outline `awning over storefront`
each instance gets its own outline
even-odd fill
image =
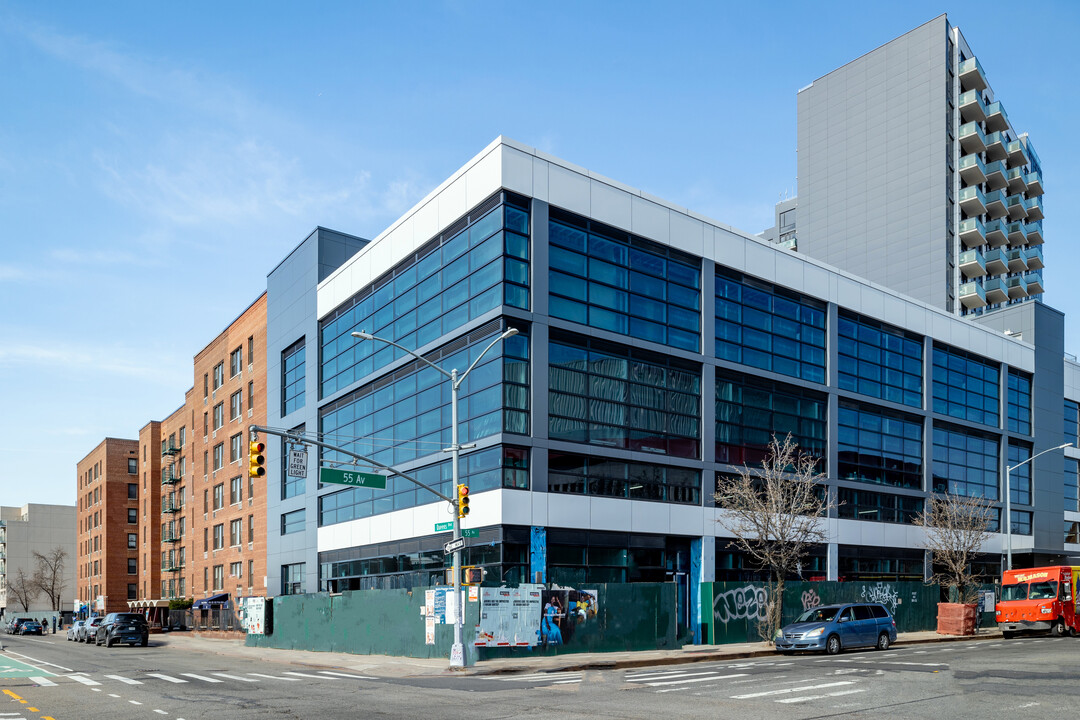
[[[142,600],[132,600],[126,601],[130,610],[138,609],[168,607],[170,602],[168,599],[146,599]]]
[[[226,609],[230,607],[229,602],[229,593],[223,593],[196,600],[193,604],[193,609]]]

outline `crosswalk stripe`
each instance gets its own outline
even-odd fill
[[[564,673],[540,673],[528,675],[498,678],[498,680],[505,682],[517,682],[530,681],[567,679],[576,677],[581,678],[581,672],[566,672]]]
[[[249,675],[275,680],[290,681],[300,681],[299,678],[284,677],[269,675],[259,673],[255,673],[246,673]]]
[[[706,677],[692,678],[688,678],[646,683],[651,687],[709,681],[732,679],[730,678],[746,677],[746,673],[724,675],[720,676],[712,675]]]
[[[572,684],[579,683],[583,680],[579,679],[572,680],[565,680],[557,681],[551,684]]]
[[[320,675],[291,671],[284,671],[283,674],[301,677],[319,679],[337,679],[333,677],[327,678]]]
[[[689,677],[701,675],[715,675],[723,671],[717,670],[710,671],[673,673],[666,673],[662,674],[627,677],[626,680],[630,682],[646,682],[660,680],[666,680],[683,677]]]
[[[222,681],[216,678],[212,678],[197,674],[193,673],[179,673],[181,675],[206,682],[213,683],[221,683]]]
[[[320,671],[319,670],[320,674],[336,676],[345,678],[362,679],[377,679],[370,676],[364,676],[351,674],[341,673],[330,671]]]
[[[51,686],[55,686],[57,684],[43,677],[30,677],[29,680],[35,683],[40,686],[46,687]]]
[[[256,683],[260,681],[251,678],[247,678],[235,675],[232,675],[224,673],[219,673],[215,672],[214,675],[225,678],[239,681],[243,682]]]
[[[741,695],[731,696],[731,699],[748,699],[767,696],[822,689],[832,687],[836,687],[854,684],[855,681],[837,681],[839,682],[827,683],[817,685],[794,688],[788,688]]]
[[[87,686],[95,686],[100,685],[100,683],[89,678],[81,675],[73,675],[75,674],[66,676],[73,680]]]
[[[136,680],[122,676],[116,675],[105,675],[105,677],[119,681],[126,684],[133,685],[139,685],[144,684],[140,681]]]
[[[867,689],[854,689],[819,695],[807,696],[792,698],[777,699],[776,702],[789,704],[792,703],[803,702],[821,699],[829,697],[837,697],[865,692]]]
[[[189,681],[176,678],[168,675],[157,673],[148,673],[147,676],[162,679],[175,684],[183,684]]]

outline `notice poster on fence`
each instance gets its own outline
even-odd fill
[[[265,608],[266,599],[263,597],[250,597],[245,599],[243,621],[247,631],[250,634],[264,634]]]
[[[480,588],[480,618],[477,626],[475,646],[496,647],[535,646],[539,639],[539,620],[541,613],[541,593],[543,586],[535,584],[524,584],[516,588]]]

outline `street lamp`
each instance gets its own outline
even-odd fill
[[[452,440],[451,447],[443,450],[452,452],[452,484],[456,491],[459,478],[459,455],[463,446],[459,443],[458,426],[458,399],[460,386],[468,375],[478,364],[487,352],[499,342],[517,334],[517,328],[508,328],[484,348],[468,368],[460,375],[456,368],[449,372],[429,361],[414,351],[404,347],[393,341],[373,335],[364,331],[352,332],[351,336],[365,340],[377,340],[396,347],[444,375],[451,382],[452,394],[452,411],[451,424]],[[462,636],[462,621],[464,604],[461,600],[461,578],[460,549],[455,549],[453,553],[452,571],[454,580],[455,611],[454,628],[454,641],[451,649],[450,668],[460,668],[465,666]],[[453,518],[453,541],[461,539],[460,515],[457,511],[455,494]]]
[[[1011,509],[1011,472],[1026,464],[1030,463],[1035,459],[1043,454],[1073,446],[1072,441],[1043,451],[1013,466],[1007,468],[1005,488],[1005,516],[1004,521],[1006,540],[1006,551],[1007,557],[1006,570],[1012,570]]]

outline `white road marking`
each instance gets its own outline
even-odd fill
[[[780,699],[775,702],[788,704],[792,703],[803,702],[832,697],[855,694],[865,692],[867,689],[855,689],[819,695]]]
[[[180,675],[200,680],[205,682],[214,683],[220,683],[223,681],[213,678],[207,677],[202,675],[191,673],[180,673]]]
[[[54,667],[65,672],[74,672],[72,668],[68,668],[44,661],[36,659],[26,655],[7,649],[6,654],[26,659],[23,661],[33,661],[26,663],[37,669],[42,669],[36,667],[36,665],[41,665],[52,667]],[[42,670],[46,675],[55,675],[45,670]],[[31,663],[37,663],[34,665]]]
[[[671,688],[659,690],[655,691],[658,693],[663,693],[683,691],[689,690],[689,688],[683,687],[678,688]]]
[[[308,678],[323,679],[337,679],[332,677],[328,678],[324,677],[320,675],[298,672],[292,671],[283,671],[283,674],[295,676]]]
[[[144,684],[140,681],[136,680],[122,676],[116,675],[105,675],[104,677],[116,680],[126,684],[133,685],[139,685]]]
[[[120,696],[121,695],[109,693],[109,697],[115,698],[119,698]]]
[[[574,684],[582,682],[581,678],[573,680],[567,680],[557,681],[551,684]]]
[[[165,680],[172,683],[177,684],[183,684],[189,681],[176,678],[168,675],[157,673],[148,673],[146,677],[154,677]]]
[[[717,670],[710,671],[694,672],[671,673],[642,675],[631,677],[627,677],[626,680],[632,682],[644,682],[660,680],[666,680],[683,677],[688,677],[704,675],[714,675],[723,671]]]
[[[215,672],[214,675],[220,677],[243,682],[255,683],[259,682],[258,680],[239,676],[222,673]]]
[[[563,672],[537,673],[526,675],[519,675],[511,677],[498,678],[499,680],[509,682],[553,679],[575,677],[580,677],[582,672],[575,672],[565,671]]]
[[[142,703],[138,701],[134,700],[129,700],[129,703],[135,705],[142,705]]]
[[[699,682],[719,680],[723,680],[740,677],[746,677],[746,673],[721,676],[712,676],[697,678],[691,678],[645,683],[651,687]]]
[[[100,685],[100,683],[89,678],[81,675],[74,674],[66,676],[73,680],[87,686],[96,686]]]
[[[747,680],[740,680],[729,683],[733,685],[751,683],[755,683],[760,682],[760,678],[756,677]],[[770,680],[774,680],[782,678],[787,677],[786,675],[776,675],[770,677]],[[805,680],[801,679],[797,682],[805,682]],[[788,681],[790,682],[794,682],[796,681]]]
[[[788,688],[741,695],[731,696],[731,699],[748,699],[773,695],[784,694],[822,689],[832,687],[851,685],[856,681],[837,681],[839,682],[828,683],[817,685],[794,688]]]
[[[44,677],[31,677],[28,679],[37,684],[37,685],[45,687],[52,686],[56,686],[56,683],[49,680]]]
[[[167,712],[163,710],[157,709],[155,709],[154,712],[163,715],[167,715]]]
[[[361,679],[377,679],[374,677],[349,674],[330,671],[318,671],[322,674],[342,677],[346,678]]]
[[[295,678],[275,676],[251,672],[253,673],[246,673],[249,675],[275,680],[290,681],[300,681],[299,678]]]

